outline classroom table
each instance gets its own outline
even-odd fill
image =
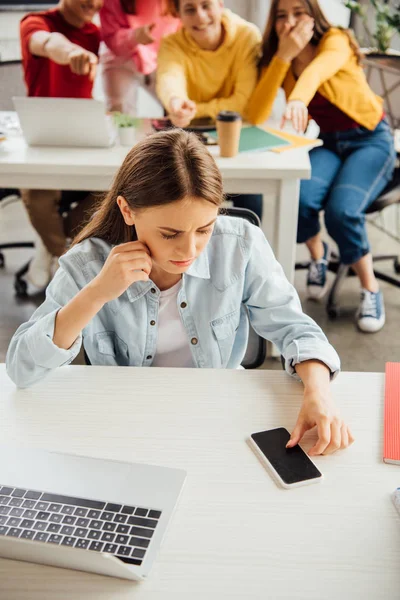
[[[233,158],[219,158],[219,147],[209,146],[210,151],[215,157],[222,174],[225,192],[234,194],[245,193],[262,193],[264,200],[264,216],[262,226],[289,280],[293,282],[295,257],[299,194],[299,181],[310,177],[311,168],[307,150],[303,149],[292,150],[277,154],[270,152],[242,153]],[[8,140],[0,143],[0,187],[17,188],[104,191],[108,189],[113,178],[129,149],[121,145],[105,148],[28,147],[21,135],[9,134]],[[144,120],[137,137],[139,139],[151,132],[150,120]],[[9,117],[13,113],[0,112],[0,118]],[[272,224],[270,221],[271,214],[271,202],[274,207]]]
[[[0,559],[0,598],[6,600],[200,600],[301,600],[398,600],[400,587],[400,520],[390,496],[400,482],[400,467],[382,463],[382,437],[384,374],[374,373],[342,373],[333,383],[333,393],[346,421],[351,425],[357,442],[349,449],[313,459],[324,476],[323,482],[290,490],[279,488],[245,442],[251,432],[282,426],[293,428],[302,398],[302,385],[282,371],[254,371],[70,366],[60,368],[30,389],[18,390],[7,376],[4,365],[0,365],[0,419],[2,443],[17,443],[27,447],[181,468],[187,471],[186,483],[157,559],[146,582],[140,583],[6,559]],[[303,447],[308,450],[316,438],[314,432],[305,437]]]

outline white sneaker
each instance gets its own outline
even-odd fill
[[[385,311],[382,293],[379,291],[375,293],[362,288],[361,293],[360,305],[356,314],[356,318],[358,327],[361,331],[369,333],[374,333],[382,329],[385,323]]]
[[[35,241],[35,253],[29,265],[29,268],[26,275],[26,281],[38,290],[43,290],[48,284],[51,279],[51,268],[52,256],[44,245],[41,239],[38,236]]]

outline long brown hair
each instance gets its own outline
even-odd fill
[[[273,0],[264,33],[262,43],[262,55],[259,64],[260,68],[268,66],[278,49],[279,40],[275,28],[277,12],[279,0]],[[302,0],[307,12],[314,20],[314,31],[313,36],[309,43],[317,47],[323,36],[332,26],[326,18],[321,9],[317,0]],[[361,60],[361,54],[356,40],[351,30],[339,28],[349,37],[350,44],[353,51],[357,58],[359,64]]]
[[[178,129],[156,133],[142,140],[130,150],[116,176],[109,191],[96,209],[90,221],[74,239],[73,245],[91,237],[98,237],[113,245],[130,241],[135,238],[134,227],[126,225],[117,203],[117,196],[124,197],[131,209],[136,211],[179,201],[186,197],[199,198],[220,206],[223,200],[223,190],[221,174],[212,156],[195,134]]]

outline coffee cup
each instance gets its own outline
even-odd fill
[[[239,147],[240,135],[242,124],[242,119],[239,113],[232,111],[225,110],[219,112],[216,118],[216,126],[221,157],[232,157],[238,155]]]

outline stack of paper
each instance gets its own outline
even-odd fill
[[[286,146],[271,148],[272,151],[278,153],[284,152],[284,151],[296,148],[310,148],[319,146],[323,145],[322,140],[318,139],[311,139],[307,137],[285,132],[280,130],[265,126],[262,126],[264,130],[280,137],[288,142]]]

